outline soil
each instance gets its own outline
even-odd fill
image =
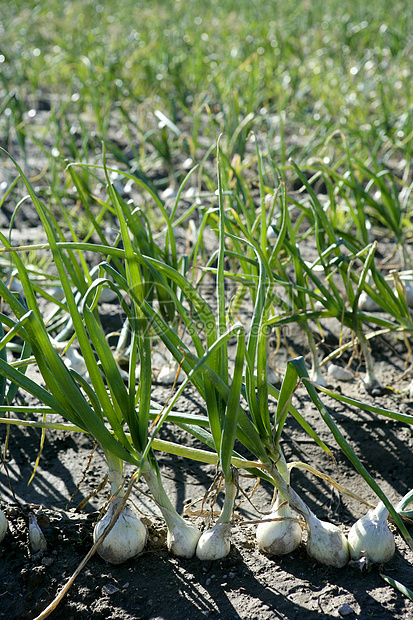
[[[196,559],[183,560],[172,557],[166,549],[166,529],[155,505],[141,480],[133,491],[133,500],[148,527],[148,544],[139,557],[117,566],[108,564],[96,554],[91,558],[51,618],[136,620],[140,619],[193,620],[204,618],[243,619],[380,618],[413,619],[413,603],[383,580],[382,572],[413,590],[413,554],[392,524],[396,540],[396,555],[386,566],[369,566],[364,570],[350,565],[340,570],[322,566],[307,556],[304,543],[291,555],[269,558],[258,550],[255,540],[255,521],[269,511],[273,490],[263,481],[249,503],[246,498],[236,510],[230,554],[222,561],[202,562]],[[92,545],[92,531],[108,496],[107,488],[88,501],[81,513],[75,509],[81,501],[97,490],[106,473],[103,457],[86,435],[47,430],[39,464],[34,478],[28,485],[40,447],[40,431],[11,425],[6,458],[0,468],[0,498],[9,522],[9,530],[0,547],[0,619],[32,620],[48,605],[75,570]],[[412,430],[407,425],[354,408],[323,396],[331,415],[353,449],[394,504],[413,487]],[[313,443],[291,416],[287,422],[282,442],[287,461],[303,461],[340,481],[342,485],[370,502],[376,503],[373,493],[333,442],[331,435],[304,389],[298,389],[293,403],[331,449],[336,462]],[[385,337],[374,339],[372,346],[378,377],[388,389],[380,397],[367,394],[360,379],[364,371],[353,360],[354,380],[348,384],[329,380],[335,391],[400,412],[413,413],[412,401],[403,391],[412,377],[404,376],[406,352],[403,340]],[[173,455],[159,454],[159,463],[167,492],[179,513],[192,512],[190,518],[202,527],[207,519],[193,514],[202,504],[187,509],[193,500],[203,499],[209,488],[215,471],[213,466],[188,461]],[[366,512],[366,507],[358,501],[336,491],[321,479],[295,468],[291,482],[319,518],[335,523],[347,532],[352,523]],[[289,354],[304,354],[302,333],[292,326],[286,333],[289,351],[283,346],[277,353],[277,367],[281,371]],[[34,513],[47,541],[47,550],[32,554],[28,539],[28,513]],[[203,412],[194,390],[188,387],[181,398],[176,409],[189,412]],[[162,438],[200,447],[197,442],[166,422],[161,433]],[[153,399],[165,404],[171,389],[154,383]],[[325,355],[337,341],[337,335],[327,333],[323,346]],[[115,322],[120,318],[109,303],[100,312]],[[241,485],[246,494],[252,491],[254,482],[248,478],[241,478]],[[2,425],[0,429],[0,448],[4,450],[7,429]],[[25,226],[32,214],[22,210],[20,226]],[[36,237],[36,227],[24,231],[26,241]]]

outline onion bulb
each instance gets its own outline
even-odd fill
[[[159,373],[157,378],[157,382],[163,385],[171,385],[175,383],[180,384],[185,380],[184,373],[180,369],[177,362],[172,362],[171,364],[167,363],[163,365]]]
[[[29,514],[29,537],[31,548],[33,553],[36,553],[42,550],[44,551],[47,549],[47,545],[46,540],[42,531],[37,522],[36,518],[34,514]]]
[[[147,535],[146,527],[131,508],[124,506],[121,511],[114,525],[107,535],[103,540],[97,550],[101,557],[112,564],[119,564],[128,560],[139,554],[145,546]],[[93,542],[97,541],[109,525],[121,501],[121,498],[114,498],[111,502],[108,511],[100,521],[96,524],[93,534]]]
[[[160,508],[167,523],[168,530],[167,539],[167,546],[169,551],[178,557],[190,558],[194,555],[197,544],[200,537],[200,532],[196,526],[186,522],[183,518],[178,515],[173,515],[169,514],[167,518],[165,509]]]
[[[308,532],[307,549],[308,555],[314,558],[321,563],[330,566],[340,568],[346,565],[350,559],[348,542],[346,537],[337,527],[330,523],[321,521],[316,517],[305,503],[277,470],[274,467],[271,471],[271,475],[277,487],[288,500],[294,510],[303,516],[306,522]]]
[[[7,531],[8,525],[6,517],[3,511],[0,508],[0,543],[1,543],[5,536]]]
[[[382,385],[375,375],[375,367],[374,360],[372,356],[369,348],[368,343],[363,333],[359,331],[358,336],[359,342],[363,351],[363,355],[365,360],[366,372],[365,378],[363,380],[366,390],[370,394],[374,396],[379,395],[383,392],[383,387]]]
[[[282,555],[288,554],[294,551],[300,544],[302,535],[302,531],[298,522],[294,520],[288,502],[283,499],[279,492],[277,498],[269,518],[276,520],[260,523],[257,528],[256,537],[260,550],[267,554]]]
[[[381,501],[376,508],[370,510],[352,526],[348,535],[348,539],[351,558],[355,560],[365,557],[369,560],[375,563],[382,564],[391,560],[395,552],[395,544],[394,537],[388,526],[387,522],[388,510]]]
[[[202,533],[196,549],[196,556],[201,560],[218,560],[224,558],[230,552],[230,537],[231,525],[228,523],[220,523],[218,522],[211,528]]]
[[[327,383],[319,367],[317,366],[316,366],[311,369],[309,373],[309,377],[314,383],[323,387],[327,387]]]
[[[308,555],[325,565],[340,568],[344,567],[349,561],[349,547],[348,542],[344,534],[334,525],[328,522],[321,521],[311,512],[306,518],[308,533],[307,549]]]
[[[234,469],[229,477],[225,480],[225,495],[224,502],[219,519],[213,527],[203,532],[199,540],[196,550],[197,558],[203,560],[218,560],[223,558],[229,553],[231,544],[230,541],[231,527],[231,523],[234,507],[234,503],[238,492],[237,471]]]
[[[67,368],[72,369],[82,376],[88,377],[88,371],[83,357],[79,354],[77,350],[69,347],[64,358],[64,362]]]

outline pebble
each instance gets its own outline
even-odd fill
[[[47,567],[51,566],[54,562],[54,559],[50,557],[43,557],[41,562],[42,564],[43,565]]]
[[[335,364],[330,364],[328,368],[328,374],[334,378],[340,381],[352,381],[354,377],[351,371],[343,367],[339,366]]]
[[[348,604],[347,603],[343,605],[338,609],[339,614],[344,617],[355,613],[354,609]]]
[[[108,584],[104,586],[103,586],[102,590],[104,594],[106,594],[110,596],[117,592],[119,592],[119,588],[113,584]]]

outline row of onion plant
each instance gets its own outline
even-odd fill
[[[237,435],[245,445],[258,459],[282,494],[291,500],[288,484],[278,472],[277,466],[286,472],[286,467],[282,468],[282,453],[279,443],[286,415],[281,416],[281,422],[278,428],[278,442],[274,443],[273,430],[268,410],[268,384],[266,374],[266,358],[265,347],[269,314],[273,301],[273,278],[271,269],[259,247],[250,240],[250,244],[256,254],[260,270],[258,291],[255,287],[255,302],[245,355],[245,381],[241,391],[247,400],[249,412],[253,420],[253,425],[245,411],[239,408]],[[205,398],[210,424],[210,438],[205,431],[190,429],[198,438],[202,438],[220,454],[221,434],[225,428],[226,401],[230,402],[231,388],[227,385],[229,373],[225,348],[220,348],[216,356],[203,349],[194,324],[182,305],[179,309],[179,314],[186,326],[200,357],[195,359],[186,346],[157,314],[146,304],[143,308],[162,340],[179,362],[186,370],[208,355],[208,364],[200,370],[204,377],[204,384],[199,394]],[[310,383],[306,383],[306,372],[301,361],[296,360],[289,374],[302,379],[316,405],[322,414],[339,444],[365,478],[395,517],[407,538],[411,542],[407,531],[386,498],[354,454],[334,424]],[[158,270],[163,271],[175,282],[183,295],[203,320],[207,337],[207,345],[214,346],[217,336],[213,313],[196,289],[192,288],[186,280],[169,266],[158,265]],[[225,218],[222,187],[219,182],[219,244],[217,274],[217,299],[218,333],[222,338],[228,326],[225,311],[224,279],[225,231]],[[292,502],[296,509],[310,521],[314,518],[294,492]],[[322,443],[296,411],[295,413],[303,425],[317,442]],[[295,388],[286,376],[288,397],[283,404],[288,403]],[[243,367],[238,348],[235,368],[237,372]],[[408,423],[412,422],[411,416],[394,416]],[[280,398],[278,404],[278,417],[283,410]],[[228,469],[224,474],[224,480],[228,483],[229,475]],[[229,497],[233,495],[233,486],[229,484]],[[269,446],[272,446],[272,458],[268,458]],[[383,415],[394,415],[378,408]],[[231,400],[230,419],[233,414]],[[240,262],[245,255],[239,254]],[[115,281],[118,276],[112,272]],[[232,235],[230,240],[238,240]],[[199,382],[194,383],[199,389]],[[231,499],[224,506],[230,505]]]
[[[176,555],[186,557],[193,555],[200,534],[197,528],[178,515],[163,488],[159,470],[153,451],[149,450],[150,441],[148,433],[150,416],[154,411],[151,401],[151,346],[147,322],[136,300],[144,295],[142,273],[135,256],[125,219],[114,190],[109,183],[108,188],[119,219],[124,249],[122,253],[126,292],[134,291],[129,304],[119,288],[107,280],[97,279],[89,287],[79,303],[72,289],[73,282],[68,278],[67,265],[74,265],[74,256],[81,252],[66,253],[52,225],[49,211],[40,201],[22,171],[18,168],[42,222],[64,294],[64,306],[70,317],[74,334],[70,342],[76,337],[89,379],[72,368],[68,369],[57,352],[55,343],[46,329],[30,278],[18,252],[9,252],[18,272],[24,295],[12,293],[4,283],[0,284],[2,297],[14,318],[1,314],[7,333],[2,342],[1,375],[13,384],[35,396],[39,401],[97,440],[106,458],[113,500],[109,513],[109,522],[115,513],[132,518],[129,512],[125,513],[124,502],[123,462],[131,463],[146,481],[166,521],[168,528],[168,546]],[[131,336],[129,374],[126,386],[101,327],[97,310],[97,301],[103,287],[111,287],[128,318]],[[129,546],[114,545],[108,535],[100,547],[100,554],[115,563],[142,551],[146,537],[145,528],[139,523],[140,537]],[[23,362],[8,363],[4,355],[6,345],[15,336],[21,338],[24,344],[25,358]],[[45,382],[45,389],[28,377],[24,371],[28,363],[35,361]],[[9,241],[3,234],[1,240],[5,248],[13,250]],[[99,537],[106,522],[96,528],[95,537]],[[136,379],[137,360],[141,365],[138,385]],[[26,359],[30,351],[33,359]],[[137,517],[133,516],[133,522],[138,523]]]
[[[51,410],[58,413],[76,428],[93,436],[101,445],[107,459],[113,499],[106,522],[102,521],[95,531],[95,539],[102,555],[114,563],[135,555],[142,549],[146,535],[143,525],[136,525],[133,538],[142,542],[123,546],[121,554],[117,557],[116,524],[137,519],[125,505],[122,474],[123,461],[131,463],[146,480],[167,522],[169,547],[175,554],[187,557],[196,552],[201,559],[216,559],[228,553],[232,514],[238,489],[238,477],[234,465],[271,482],[279,491],[270,522],[258,526],[259,545],[270,552],[288,553],[301,542],[301,529],[290,510],[290,506],[305,520],[308,530],[308,553],[323,563],[344,566],[355,543],[349,543],[339,529],[318,519],[291,486],[290,471],[295,466],[317,473],[306,463],[288,464],[283,456],[282,433],[288,414],[293,415],[313,440],[330,455],[329,449],[290,402],[298,383],[302,382],[338,444],[380,499],[380,527],[384,529],[388,510],[411,546],[412,541],[399,515],[348,445],[320,399],[301,358],[289,361],[280,393],[269,383],[267,377],[267,339],[269,326],[281,319],[271,315],[276,304],[274,263],[285,243],[289,224],[285,200],[274,248],[268,253],[266,231],[258,243],[240,227],[243,237],[227,231],[224,194],[218,167],[218,231],[219,245],[215,273],[217,310],[213,310],[199,292],[174,265],[151,254],[136,233],[133,212],[107,180],[110,200],[119,222],[123,248],[59,239],[48,217],[48,210],[38,199],[29,182],[20,172],[45,228],[49,242],[42,247],[51,251],[64,292],[64,306],[69,315],[88,373],[89,381],[63,364],[44,325],[29,276],[16,248],[3,235],[2,242],[13,258],[24,291],[25,301],[2,284],[1,292],[16,319],[1,315],[8,332],[0,342],[1,352],[16,334],[30,348],[48,389],[41,388],[22,373],[22,363],[8,363],[3,354],[0,363],[1,375],[35,396]],[[203,533],[177,515],[162,487],[154,447],[208,462],[219,462],[224,483],[225,499],[218,522]],[[111,288],[127,316],[131,336],[129,373],[126,386],[100,326],[97,305],[102,288]],[[154,331],[188,376],[170,403],[163,411],[151,401],[151,357],[150,330]],[[110,259],[100,262],[97,279],[90,284],[80,299],[76,299],[67,272],[68,257],[84,251],[92,251]],[[249,327],[231,319],[239,300],[226,313],[225,280],[228,276],[252,292],[253,309]],[[208,450],[191,450],[159,440],[155,437],[167,419],[205,443]],[[192,382],[206,405],[208,419],[198,416],[177,416],[173,409],[188,380]],[[233,260],[253,265],[258,275],[227,273],[223,270],[227,255]],[[167,310],[161,313],[145,295],[145,287],[149,281],[157,292],[159,306],[166,303]],[[181,339],[171,322],[171,315],[179,318],[190,337],[190,342]],[[370,407],[375,412],[411,424],[413,417]],[[229,363],[227,345],[234,336],[238,340],[234,366]],[[254,456],[247,460],[233,450],[236,439]],[[275,415],[270,415],[268,402],[270,394],[278,400]],[[267,230],[264,207],[261,213],[261,230]],[[154,432],[148,432],[150,418],[156,416]],[[299,257],[295,252],[295,263],[302,269]],[[229,239],[233,246],[230,252],[225,246]],[[140,365],[138,385],[136,371],[137,361]],[[251,251],[249,257],[241,250],[246,247]],[[116,533],[111,541],[109,527]],[[241,394],[247,405],[241,405]]]

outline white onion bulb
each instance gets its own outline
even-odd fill
[[[64,358],[64,362],[68,369],[72,369],[82,376],[88,377],[88,372],[86,364],[83,357],[79,354],[77,350],[69,347]]]
[[[178,557],[186,558],[190,558],[194,555],[198,541],[200,537],[200,531],[196,526],[186,522],[178,514],[178,516],[173,524],[171,516],[167,521],[168,530],[167,539],[167,546],[169,551]]]
[[[312,368],[309,373],[309,378],[315,383],[320,386],[325,387],[327,386],[327,383],[320,369],[318,368]]]
[[[46,540],[42,531],[37,522],[36,518],[34,514],[29,514],[29,537],[31,548],[33,553],[36,553],[42,550],[44,551],[47,549],[47,545]]]
[[[172,362],[171,364],[165,363],[167,364],[163,365],[157,377],[157,382],[163,385],[171,385],[175,383],[180,384],[184,381],[185,377],[183,371],[179,371],[179,366],[177,362]]]
[[[363,382],[368,393],[375,395],[375,391],[382,392],[383,386],[379,379],[375,376],[374,371],[370,369],[366,373],[365,378],[364,376]]]
[[[297,521],[293,520],[289,504],[282,499],[279,492],[277,498],[269,518],[278,520],[260,523],[257,528],[256,535],[257,540],[260,550],[267,554],[282,555],[288,554],[292,552],[300,545],[302,533],[301,527]]]
[[[354,524],[350,530],[348,537],[351,558],[357,560],[364,557],[373,562],[380,564],[390,561],[395,553],[395,544],[394,537],[388,526],[387,522],[388,510],[381,501],[376,508],[371,510]]]
[[[5,536],[7,531],[8,525],[8,523],[5,515],[3,511],[0,508],[0,543],[1,543]]]
[[[103,559],[113,564],[119,564],[128,560],[139,554],[145,546],[147,535],[146,527],[131,508],[124,506],[117,519],[113,527],[99,546],[97,551]],[[101,520],[96,524],[93,534],[93,540],[95,543],[108,526],[116,511],[121,499],[115,498],[111,503],[107,512]]]
[[[230,537],[231,525],[228,523],[216,523],[213,527],[203,532],[198,542],[196,550],[196,556],[201,560],[218,560],[223,558],[230,552]]]
[[[306,516],[308,531],[307,549],[308,555],[325,565],[340,568],[344,567],[349,561],[349,546],[345,535],[334,525],[328,522],[320,521],[312,512],[310,516]]]

